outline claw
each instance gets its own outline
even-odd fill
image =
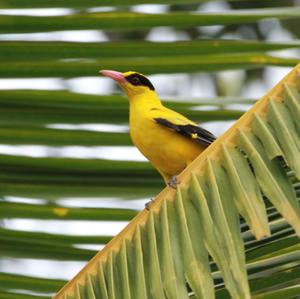
[[[154,202],[154,199],[152,198],[146,203],[145,204],[146,211],[147,209],[149,212],[151,204]]]
[[[174,189],[177,189],[177,185],[180,183],[177,178],[176,176],[173,176],[168,183],[168,186]]]

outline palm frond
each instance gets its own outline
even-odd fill
[[[148,29],[157,26],[170,26],[179,28],[191,26],[206,26],[215,25],[236,24],[254,22],[268,18],[277,18],[281,19],[296,18],[300,15],[299,11],[289,7],[280,7],[282,8],[255,9],[241,10],[233,12],[232,11],[219,13],[196,13],[178,12],[159,14],[150,14],[130,12],[116,12],[94,13],[79,13],[66,16],[37,17],[33,16],[1,16],[1,22],[0,33],[32,32],[36,32],[37,28],[40,32],[60,30],[104,29],[114,30],[119,29]]]
[[[57,42],[53,41],[49,42],[5,41],[1,41],[0,54],[8,60],[16,61],[17,60],[42,59],[49,60],[53,59],[90,58],[105,58],[145,57],[176,56],[187,56],[196,55],[236,53],[273,51],[282,49],[299,48],[300,43],[294,42],[277,43],[273,42],[229,40],[197,40],[189,41],[165,42],[132,41],[95,43]]]
[[[5,0],[1,5],[6,8],[45,8],[56,7],[54,8],[60,7],[81,8],[88,7],[120,5],[124,5],[124,2],[121,0],[65,0],[63,3],[59,0],[47,0],[43,1],[35,0],[26,1],[26,2],[18,0]],[[198,3],[200,0],[190,0],[186,1],[182,0],[127,0],[125,5],[131,5],[148,4],[146,3],[155,4],[179,4],[194,3]],[[212,0],[201,0],[201,2],[207,2]]]
[[[277,240],[281,245],[273,247],[271,242],[261,251],[257,249],[255,256],[251,256],[251,251],[245,255],[242,235],[240,231],[240,214],[257,240],[270,236],[266,206],[270,202],[300,236],[300,211],[294,183],[299,181],[299,165],[296,161],[300,152],[299,125],[300,93],[299,78],[300,64],[298,66],[236,122],[224,135],[219,138],[185,170],[178,177],[180,184],[177,189],[166,188],[158,195],[148,210],[143,211],[131,221],[129,225],[89,262],[87,266],[56,295],[55,299],[68,298],[187,298],[192,294],[199,298],[215,298],[215,288],[223,281],[232,298],[246,299],[251,297],[246,269],[252,274],[266,270],[279,271],[280,266],[299,261],[299,244],[293,235],[285,239]],[[291,286],[277,290],[266,291],[263,295],[257,294],[255,298],[276,298],[276,296],[292,296],[299,293],[298,286]],[[215,263],[209,260],[210,255]]]
[[[59,72],[59,75],[66,78],[80,76],[94,76],[98,73],[94,71],[99,69],[99,65],[103,69],[117,69],[120,71],[125,71],[129,69],[137,69],[145,74],[162,73],[176,73],[185,72],[214,71],[238,69],[246,69],[257,68],[268,65],[283,66],[293,66],[300,61],[295,58],[285,58],[277,57],[261,53],[242,53],[240,54],[206,55],[190,56],[180,56],[174,57],[164,56],[140,59],[136,58],[104,58],[100,60],[93,60],[65,61],[63,62],[55,60],[41,60],[6,62],[1,62],[0,67],[0,77],[22,78],[27,77],[55,77]]]
[[[92,124],[99,123],[99,119],[104,123],[124,124],[128,122],[128,101],[124,97],[118,96],[98,96],[62,91],[44,91],[22,90],[0,90],[0,103],[2,108],[0,112],[0,119],[1,133],[2,137],[10,142],[14,143],[23,136],[24,141],[32,137],[37,144],[41,144],[42,139],[58,144],[64,140],[65,144],[69,142],[75,144],[99,144],[107,142],[124,142],[123,145],[129,142],[128,136],[125,136],[121,133],[112,133],[110,138],[104,138],[107,134],[98,132],[99,136],[95,136],[94,132],[80,132],[80,130],[69,132],[61,130],[49,130],[35,126],[64,123],[65,124]],[[190,115],[195,121],[228,120],[236,119],[242,115],[243,111],[236,109],[229,109],[226,105],[235,104],[245,104],[254,103],[255,99],[246,99],[224,98],[223,97],[211,99],[194,99],[194,102],[183,101],[179,102],[171,99],[167,99],[169,108],[174,109],[184,114]],[[215,109],[207,111],[196,109],[200,105],[214,105]]]

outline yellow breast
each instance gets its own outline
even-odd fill
[[[130,134],[134,144],[162,175],[166,182],[173,176],[178,174],[203,151],[204,147],[186,137],[179,135],[178,133],[166,128],[155,122],[153,118],[153,110],[146,108],[142,109],[134,107],[134,109],[130,108]]]

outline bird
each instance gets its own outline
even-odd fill
[[[178,184],[177,175],[181,172],[203,151],[217,138],[214,135],[179,113],[164,106],[157,94],[153,85],[147,77],[140,73],[133,71],[121,72],[110,70],[100,70],[101,74],[114,80],[123,89],[129,100],[129,123],[131,139],[133,143],[158,171],[167,185],[176,189]]]

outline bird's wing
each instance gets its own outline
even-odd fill
[[[156,115],[152,118],[155,122],[172,130],[201,144],[207,146],[211,144],[216,138],[213,134],[206,130],[198,126],[187,118],[176,112],[168,109],[159,110],[155,113]]]

